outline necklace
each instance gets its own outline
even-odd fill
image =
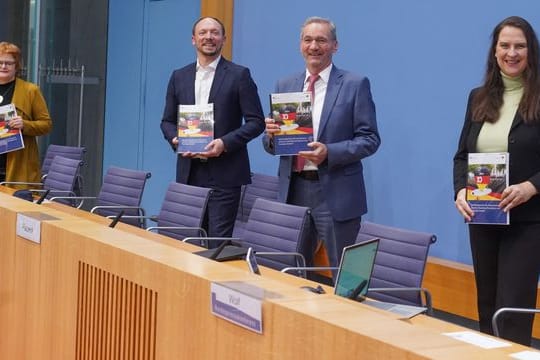
[[[15,83],[14,81],[1,96],[0,94],[0,104],[3,103],[4,99],[4,96],[14,87]]]

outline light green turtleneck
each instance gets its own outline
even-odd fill
[[[503,95],[503,104],[500,110],[500,115],[496,122],[492,123],[484,122],[477,140],[477,152],[508,152],[508,135],[514,118],[523,94],[523,84],[521,75],[513,78],[501,73],[505,89]]]

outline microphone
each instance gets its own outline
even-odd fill
[[[356,288],[352,290],[348,297],[350,299],[355,300],[360,294],[366,285],[367,284],[367,280],[363,280]]]
[[[231,242],[229,241],[223,241],[209,257],[209,259],[214,260],[215,260],[225,247],[226,246]]]
[[[46,197],[47,197],[51,190],[49,189],[42,193],[42,194],[36,202],[36,204],[42,204]]]
[[[119,221],[122,217],[124,214],[124,210],[121,210],[109,225],[110,228],[114,228]]]

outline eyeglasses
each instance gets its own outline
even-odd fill
[[[16,62],[14,61],[0,61],[0,67],[7,66],[5,67],[10,67],[15,65]]]

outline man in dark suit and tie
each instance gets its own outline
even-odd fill
[[[361,216],[367,212],[366,198],[363,174],[362,159],[372,154],[378,149],[380,142],[376,121],[375,108],[372,98],[369,80],[365,77],[339,69],[332,64],[332,57],[338,48],[335,25],[329,20],[317,17],[307,18],[302,28],[300,44],[301,51],[305,60],[306,70],[278,81],[275,91],[279,93],[288,92],[313,91],[312,113],[314,133],[314,141],[309,144],[311,151],[300,151],[297,156],[281,156],[279,166],[280,200],[299,205],[311,207],[316,234],[325,244],[331,266],[338,266],[343,247],[353,243],[359,230]],[[273,136],[279,129],[272,119],[266,119],[266,133],[262,141],[267,152],[273,153]]]
[[[250,183],[250,167],[247,148],[247,143],[265,130],[264,117],[256,86],[247,68],[230,62],[221,56],[222,47],[226,39],[224,26],[217,18],[205,17],[194,22],[192,33],[192,44],[196,47],[197,61],[173,72],[167,88],[166,101],[161,127],[164,136],[175,151],[178,144],[178,105],[207,104],[212,103],[214,107],[214,138],[201,153],[185,152],[179,154],[177,162],[176,181],[182,183],[198,186],[213,188],[208,204],[207,219],[208,236],[231,237],[239,203],[241,186]]]

